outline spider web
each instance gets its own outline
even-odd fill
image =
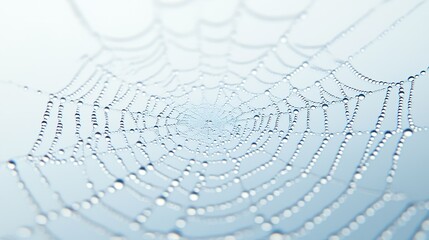
[[[426,6],[424,2],[413,1],[400,4],[394,1],[361,3],[356,13],[324,40],[310,41],[314,36],[304,34],[311,29],[304,23],[313,16],[327,18],[333,11],[318,1],[303,1],[294,9],[286,2],[269,2],[241,1],[222,5],[219,12],[231,12],[224,18],[213,21],[204,18],[204,8],[213,9],[217,3],[192,1],[171,3],[155,1],[151,23],[137,34],[127,38],[109,36],[95,30],[77,3],[69,2],[81,24],[99,43],[100,50],[84,56],[80,67],[66,86],[57,92],[42,92],[49,96],[37,138],[28,154],[4,162],[16,180],[16,184],[34,209],[34,221],[19,227],[18,236],[45,239],[306,239],[389,239],[396,236],[426,240],[429,229],[429,192],[421,188],[422,197],[417,199],[408,195],[397,180],[401,168],[412,160],[401,156],[409,141],[420,135],[427,141],[427,129],[415,115],[414,96],[420,83],[426,80],[427,66],[393,79],[382,80],[365,73],[362,62],[372,49],[380,48],[414,16]],[[192,23],[171,27],[165,22],[177,20],[177,16],[191,19]]]

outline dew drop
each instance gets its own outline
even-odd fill
[[[362,174],[360,173],[355,173],[354,178],[358,180],[361,179],[362,179]]]
[[[176,222],[176,226],[179,228],[184,228],[186,225],[186,221],[183,219],[178,219]]]
[[[16,169],[16,162],[13,160],[9,160],[7,164],[7,167],[12,170]]]
[[[328,109],[328,105],[326,104],[322,104],[322,109],[327,110]]]
[[[200,198],[199,197],[198,193],[194,192],[193,192],[189,195],[189,199],[192,201],[196,201]]]
[[[178,232],[174,231],[175,232],[171,232],[167,234],[167,239],[170,240],[180,240],[181,236]]]
[[[121,190],[124,186],[124,181],[121,179],[117,179],[114,183],[113,185],[116,190]]]
[[[146,168],[142,166],[142,167],[139,168],[138,173],[141,175],[145,175],[147,173]]]
[[[413,134],[413,130],[409,128],[408,128],[404,130],[403,133],[405,137],[411,137]]]
[[[160,206],[164,206],[166,203],[166,198],[162,196],[158,197],[155,201],[156,205]]]
[[[47,223],[48,219],[46,215],[42,214],[38,214],[36,217],[36,223],[40,225],[45,225]]]
[[[271,236],[270,234],[269,240],[282,240],[283,238],[282,234],[277,232],[273,232],[275,233],[271,233]]]

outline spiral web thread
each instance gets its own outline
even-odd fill
[[[92,238],[133,239],[269,239],[321,238],[337,239],[349,236],[359,237],[359,230],[379,214],[399,202],[405,207],[395,209],[395,218],[385,220],[383,227],[374,232],[373,238],[388,239],[421,212],[410,236],[419,239],[424,238],[429,230],[429,201],[409,201],[405,195],[392,189],[402,150],[411,136],[428,128],[414,124],[412,107],[415,82],[425,80],[426,68],[410,74],[410,78],[387,81],[373,79],[360,71],[353,61],[387,36],[425,3],[412,6],[382,31],[345,57],[337,58],[331,51],[388,3],[383,1],[371,7],[358,19],[327,42],[318,46],[306,46],[294,42],[291,34],[312,11],[315,2],[310,2],[294,15],[270,16],[259,13],[245,2],[238,3],[232,16],[220,22],[199,21],[193,31],[181,34],[163,25],[161,18],[155,17],[152,24],[138,35],[124,39],[103,36],[91,29],[82,15],[78,14],[82,23],[100,42],[100,50],[84,58],[81,67],[67,86],[55,93],[50,93],[38,137],[28,155],[12,159],[6,163],[36,211],[34,224],[24,228],[40,238],[67,239],[78,229]],[[233,37],[239,32],[239,18],[249,17],[257,21],[288,26],[277,36],[270,36],[272,44],[250,44]],[[364,182],[373,162],[386,162],[375,178],[379,187],[374,187]],[[197,64],[186,68],[177,67],[169,58],[175,54],[195,60]],[[377,115],[367,115],[365,128],[355,126],[359,119],[370,111],[375,100]],[[206,29],[227,29],[225,36],[203,34]],[[352,211],[341,221],[335,220],[336,213],[342,209]],[[225,51],[205,52],[204,44],[211,44]],[[298,81],[311,72],[310,84],[303,86]],[[172,6],[157,3],[157,11]],[[288,55],[294,55],[294,62],[288,63]],[[73,3],[74,10],[79,13],[79,6]]]

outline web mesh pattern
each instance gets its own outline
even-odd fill
[[[429,201],[411,199],[395,187],[397,172],[402,163],[401,151],[414,136],[428,131],[413,115],[413,94],[420,81],[427,81],[426,68],[417,68],[405,78],[381,80],[367,74],[356,62],[373,48],[379,48],[387,38],[425,6],[425,2],[407,2],[374,33],[364,34],[368,25],[377,24],[377,16],[390,7],[390,1],[373,2],[363,6],[359,15],[319,45],[310,45],[295,39],[297,31],[305,31],[305,20],[320,11],[331,12],[316,1],[305,1],[293,12],[286,14],[270,14],[254,2],[234,2],[229,17],[213,22],[201,16],[192,19],[195,27],[188,31],[179,31],[166,26],[163,14],[197,12],[210,3],[194,1],[179,3],[155,3],[153,22],[148,27],[132,37],[120,38],[104,35],[94,30],[76,3],[70,3],[83,26],[100,43],[100,50],[86,55],[75,75],[63,89],[50,93],[37,139],[27,155],[10,159],[6,163],[21,190],[34,208],[35,222],[21,227],[21,233],[44,239],[72,239],[80,236],[89,239],[313,239],[372,238],[388,239],[403,232],[408,237],[424,240],[429,228]],[[281,2],[274,9],[286,8],[291,3]]]

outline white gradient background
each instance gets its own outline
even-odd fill
[[[0,1],[0,239],[21,239],[19,229],[23,226],[34,226],[34,212],[29,206],[27,197],[17,188],[17,183],[6,167],[6,161],[27,154],[36,138],[49,93],[57,91],[68,83],[81,64],[83,56],[95,54],[104,41],[96,36],[127,37],[138,33],[147,28],[155,14],[160,14],[166,27],[185,32],[193,28],[200,18],[210,21],[219,21],[228,18],[233,12],[235,1],[193,1],[189,7],[177,6],[167,4],[155,13],[153,2],[145,1],[100,1],[75,1],[87,23],[79,19],[68,1],[42,0],[38,1],[18,0]],[[424,3],[392,31],[353,60],[353,64],[364,74],[373,78],[391,82],[401,81],[429,66],[429,27],[429,4]],[[402,152],[393,189],[406,195],[406,201],[392,203],[382,213],[375,216],[349,239],[371,239],[395,217],[408,202],[429,199],[429,163],[428,159],[429,137],[428,132],[418,132],[408,139]],[[377,5],[379,1],[342,1],[327,0],[316,2],[307,15],[306,19],[297,25],[292,35],[295,42],[305,45],[316,45],[323,44],[371,8]],[[331,53],[336,57],[344,60],[348,55],[359,50],[364,43],[371,39],[419,2],[393,0],[386,3],[358,27],[351,37],[334,46]],[[305,239],[317,239],[324,238],[358,211],[359,207],[373,199],[373,194],[362,191],[360,198],[356,197],[321,228],[317,228]],[[429,126],[429,80],[426,75],[417,81],[414,95],[413,112],[416,125],[423,127]],[[273,24],[271,30],[249,24],[241,24],[238,28],[243,30],[242,38],[254,43],[273,43],[277,41],[283,28],[281,24]],[[304,6],[304,1],[252,1],[247,3],[259,11],[275,15],[293,13]],[[360,184],[365,188],[382,190],[388,162],[391,151],[386,151],[374,165]],[[66,221],[58,221],[51,228],[64,239],[103,239],[104,237],[81,229],[79,224],[71,225]],[[68,189],[67,194],[72,198],[78,199],[84,186],[83,180],[69,173],[67,179],[62,178],[62,173],[75,171],[62,167],[50,177],[60,186]],[[355,145],[351,144],[342,161],[342,167],[338,172],[338,179],[350,179],[354,165],[347,166],[347,160],[360,156],[364,138],[357,138]],[[396,234],[394,239],[408,239],[415,229],[417,222],[427,214],[427,209]],[[365,129],[375,124],[375,120],[368,123],[366,119],[376,119],[373,115],[359,116],[355,126]],[[367,105],[381,106],[382,95],[365,99]],[[217,229],[206,226],[194,230],[197,235],[199,231],[208,235],[217,233]],[[52,201],[51,196],[40,190],[39,199],[47,205]],[[139,235],[126,229],[124,235],[132,239],[139,239]],[[177,63],[185,65],[189,59],[176,55]],[[344,188],[344,184],[340,181],[331,184],[330,188]],[[152,224],[162,226],[164,220],[160,218]],[[386,122],[395,122],[395,115],[390,115]],[[43,235],[34,234],[31,239],[43,239]],[[288,194],[303,194],[297,188]],[[215,33],[208,31],[207,36],[216,37]],[[36,183],[32,188],[35,192],[39,191]],[[292,55],[288,60],[292,63],[296,60]],[[64,119],[66,125],[68,120],[73,124],[74,119]],[[36,182],[40,179],[27,179],[31,182]],[[255,239],[264,236],[255,234]],[[304,80],[296,84],[307,84]],[[392,143],[386,149],[394,148]],[[314,172],[323,170],[322,166]],[[285,7],[272,7],[280,5]]]

